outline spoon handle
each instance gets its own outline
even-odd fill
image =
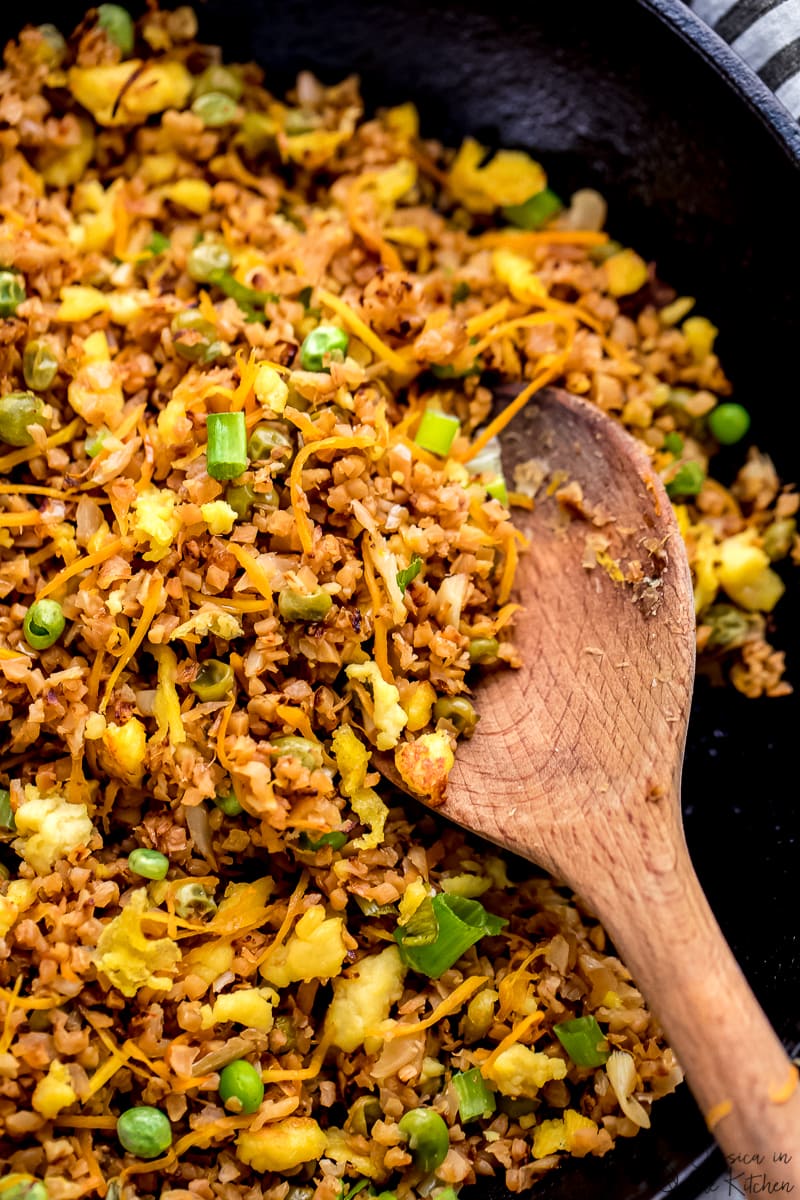
[[[726,1156],[733,1179],[743,1185],[751,1175],[755,1182],[741,1192],[756,1190],[763,1194],[800,1192],[800,1089],[797,1071],[759,1005],[724,938],[702,890],[690,860],[681,828],[672,814],[680,811],[666,802],[660,813],[638,827],[630,826],[631,840],[624,846],[624,859],[602,872],[606,882],[583,889],[576,884],[601,919],[638,986],[648,998],[686,1074],[687,1081],[709,1125]],[[618,842],[607,850],[611,857],[623,856]]]

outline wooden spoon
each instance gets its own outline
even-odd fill
[[[695,619],[689,566],[671,505],[643,447],[616,422],[563,390],[540,391],[504,437],[506,467],[535,458],[529,473],[542,478],[534,509],[519,525],[531,541],[517,572],[518,599],[525,605],[515,631],[523,668],[489,673],[478,687],[479,726],[472,740],[460,743],[441,813],[467,829],[541,865],[573,888],[598,916],[662,1024],[706,1120],[726,1153],[732,1173],[764,1174],[774,1192],[800,1191],[800,1092],[798,1074],[750,990],[710,910],[687,854],[680,808],[680,780],[695,664]]]

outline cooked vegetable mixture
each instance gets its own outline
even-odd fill
[[[520,1192],[567,1155],[602,1154],[649,1123],[652,1101],[676,1087],[682,1072],[599,925],[563,887],[502,860],[421,805],[380,785],[372,752],[390,754],[409,790],[434,807],[443,797],[459,739],[476,731],[473,688],[483,671],[516,667],[514,572],[522,545],[509,514],[536,494],[536,464],[506,480],[496,436],[536,389],[556,381],[616,416],[647,445],[674,501],[694,572],[701,662],[750,696],[784,692],[783,661],[764,636],[783,584],[772,563],[797,554],[795,493],[780,486],[770,461],[752,448],[730,489],[708,475],[709,457],[749,431],[714,353],[715,326],[657,280],[652,264],[604,234],[605,202],[591,190],[560,199],[529,155],[465,142],[456,153],[421,137],[411,103],[365,118],[354,78],[326,88],[307,74],[279,101],[256,65],[225,64],[220,49],[200,43],[190,8],[132,18],[116,4],[100,4],[68,38],[51,25],[25,29],[7,46],[0,81],[0,684],[0,1200],[151,1196],[345,1200],[355,1195],[453,1200],[461,1188],[495,1175]],[[523,391],[494,417],[491,386],[517,381]]]

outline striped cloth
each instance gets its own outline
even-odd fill
[[[757,73],[793,116],[800,119],[800,0],[691,0],[691,6],[698,16],[712,26]]]

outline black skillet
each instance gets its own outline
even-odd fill
[[[199,0],[202,39],[222,43],[233,60],[257,59],[266,69],[268,86],[279,93],[302,67],[314,70],[328,83],[358,71],[369,106],[414,99],[420,108],[424,133],[454,143],[467,132],[491,144],[524,147],[538,152],[558,193],[595,185],[609,198],[611,234],[657,260],[661,277],[698,299],[698,309],[722,328],[718,346],[740,401],[752,410],[754,440],[772,455],[783,478],[800,480],[800,371],[800,134],[789,116],[721,41],[676,0],[570,0],[522,5],[504,0],[427,3],[423,0]],[[686,829],[693,860],[718,918],[761,1003],[788,1044],[800,1042],[800,942],[797,895],[799,825],[794,755],[800,722],[798,697],[756,701],[699,684],[689,733],[684,792]],[[642,1200],[695,1197],[724,1167],[685,1088],[655,1108],[653,1130],[617,1147],[605,1160],[574,1161],[536,1188],[540,1200]],[[3,42],[25,20],[73,27],[85,6],[61,0],[34,0],[26,8],[4,4],[0,22]],[[789,589],[777,611],[774,642],[788,653],[789,677],[800,686],[800,633],[796,615],[800,585],[788,575]],[[492,1200],[506,1199],[505,1189],[496,1183],[479,1189]],[[742,456],[735,447],[718,470],[732,473]],[[738,1178],[729,1194],[744,1194],[745,1179]]]

